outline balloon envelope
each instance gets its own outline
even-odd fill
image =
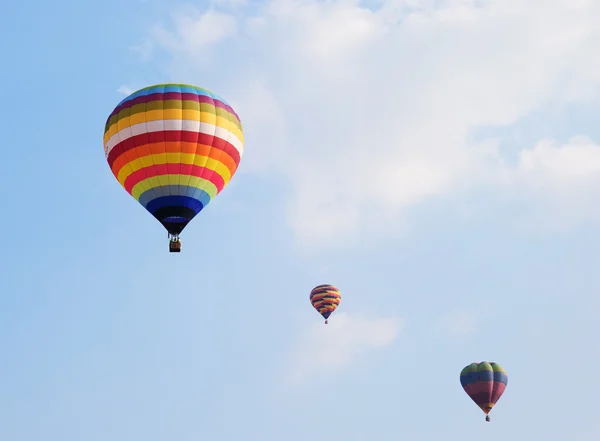
[[[332,313],[333,313],[340,303],[341,299],[341,293],[336,287],[326,284],[315,287],[310,294],[310,301],[314,308],[327,320]]]
[[[461,372],[460,377],[461,385],[465,391],[470,397],[482,410],[487,415],[498,401],[506,389],[508,377],[505,371],[498,363],[492,362],[483,362],[479,363],[472,363],[464,368]]]
[[[192,85],[176,84],[159,84],[136,91],[123,100],[113,111],[107,119],[104,136],[104,149],[107,161],[115,177],[123,187],[173,235],[178,235],[187,225],[228,183],[236,171],[243,153],[244,138],[240,119],[231,107],[221,98],[209,91]]]

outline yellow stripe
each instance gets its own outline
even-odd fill
[[[243,145],[244,141],[244,136],[242,130],[228,118],[209,112],[203,112],[191,109],[168,109],[166,110],[152,110],[145,112],[141,112],[128,117],[122,118],[110,126],[108,131],[104,134],[104,145],[115,134],[121,130],[140,123],[164,120],[182,120],[199,121],[205,123],[212,124],[222,128],[228,130],[238,137]],[[232,114],[231,118],[236,118]]]
[[[335,296],[331,294],[327,294],[323,295],[317,295],[313,296],[313,300],[321,300],[326,298],[332,300],[340,299],[342,297],[340,296]]]
[[[215,197],[217,193],[217,187],[211,182],[205,178],[191,177],[185,175],[173,174],[161,176],[165,178],[162,183],[157,177],[148,178],[135,185],[132,189],[131,195],[138,201],[142,193],[148,189],[160,186],[171,185],[178,185],[181,178],[190,179],[186,186],[194,187],[205,191],[210,195],[211,199]]]
[[[333,302],[327,302],[324,301],[320,302],[314,302],[313,305],[317,307],[321,307],[323,305],[335,305],[335,306],[339,305],[339,303]]]
[[[193,154],[191,153],[159,153],[161,154],[148,155],[129,162],[121,168],[117,177],[122,186],[126,179],[133,173],[144,167],[163,164],[183,164],[200,166],[216,172],[223,178],[225,185],[231,180],[231,173],[228,167],[221,162],[207,156]]]
[[[139,159],[141,158],[136,158],[123,166],[121,170],[121,172],[129,172],[129,174],[133,173],[135,167],[140,168],[141,166]],[[147,190],[150,189],[144,185],[146,184],[142,184],[142,193]],[[120,182],[121,185],[125,188],[124,182]],[[111,170],[117,179],[118,179],[113,170]]]
[[[480,405],[480,407],[485,414],[487,414],[491,411],[494,406],[495,405],[491,403],[488,403]]]

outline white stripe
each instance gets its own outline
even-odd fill
[[[241,159],[243,152],[243,143],[235,134],[224,128],[203,122],[192,120],[159,120],[155,121],[140,123],[123,129],[114,134],[107,142],[105,148],[106,157],[108,157],[112,149],[119,143],[134,136],[145,133],[156,132],[167,130],[181,130],[193,132],[197,132],[217,137],[226,141],[233,145],[239,153]]]

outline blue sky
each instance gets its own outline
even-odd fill
[[[599,3],[573,0],[403,1],[225,1],[181,3],[158,0],[108,2],[35,2],[4,6],[2,85],[5,171],[0,177],[5,210],[0,225],[5,233],[0,281],[0,439],[4,441],[211,440],[367,441],[488,439],[597,441],[600,430],[593,402],[600,382],[592,373],[600,358],[597,348],[600,239],[600,128]],[[182,233],[183,253],[169,254],[165,230],[114,180],[102,152],[104,119],[129,90],[168,81],[198,84],[224,97],[240,114],[246,137],[245,155],[233,181]],[[497,361],[508,371],[509,385],[488,423],[460,387],[459,372],[466,364],[483,360]],[[322,282],[337,285],[343,297],[327,328],[307,300],[311,289]]]

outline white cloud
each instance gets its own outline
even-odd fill
[[[326,326],[320,321],[312,325],[304,331],[292,349],[288,359],[289,363],[289,375],[288,379],[292,382],[300,382],[310,377],[335,374],[354,361],[372,350],[392,344],[399,334],[403,326],[403,322],[399,318],[391,317],[370,318],[341,313],[333,315]]]
[[[551,140],[543,140],[531,149],[520,152],[518,164],[515,168],[507,171],[508,180],[516,197],[522,201],[525,215],[522,219],[523,225],[529,229],[562,230],[590,221],[600,221],[600,208],[597,202],[597,198],[600,191],[600,146],[586,137],[575,137],[562,146]]]
[[[133,93],[135,90],[125,85],[121,85],[117,90],[117,92],[127,96]]]
[[[173,18],[175,22],[175,34],[166,30],[161,26],[154,27],[154,37],[159,44],[168,50],[175,52],[182,52],[191,57],[198,56],[201,50],[222,40],[234,36],[237,30],[237,26],[235,18],[228,14],[211,9],[203,13],[192,7],[186,7],[177,13]]]
[[[145,62],[150,61],[153,55],[154,48],[155,44],[153,39],[145,38],[140,44],[130,47],[130,50],[138,55],[140,59],[140,61]]]
[[[289,150],[288,129],[284,113],[273,93],[263,81],[257,81],[252,83],[246,83],[248,87],[241,90],[234,100],[228,100],[230,105],[234,107],[237,113],[245,115],[243,119],[245,143],[253,146],[253,149],[248,156],[245,149],[244,164],[244,169],[251,172],[276,171],[278,166],[286,160]],[[245,130],[249,126],[253,130]],[[274,138],[278,142],[271,142]]]
[[[248,2],[248,0],[212,0],[211,3],[216,6],[223,7],[228,7],[232,8],[239,7],[246,5]]]
[[[474,0],[418,1],[382,0],[378,9],[369,9],[352,0],[324,1],[276,0],[262,3],[254,17],[241,18],[214,11],[177,14],[172,31],[160,27],[154,38],[173,55],[172,73],[195,74],[236,71],[233,80],[230,74],[221,89],[240,91],[235,96],[247,137],[247,157],[253,157],[249,171],[269,170],[284,173],[291,185],[291,194],[287,199],[287,219],[304,246],[329,245],[374,230],[396,230],[406,209],[429,199],[490,183],[536,200],[532,205],[557,214],[566,208],[582,207],[596,180],[593,167],[585,170],[585,177],[568,170],[584,156],[598,157],[598,146],[552,147],[545,142],[521,154],[518,166],[508,166],[501,152],[489,141],[473,144],[469,136],[475,127],[510,125],[548,104],[597,99],[600,82],[600,59],[596,53],[600,43],[600,2],[589,0]],[[222,55],[206,62],[206,50]],[[562,217],[556,224],[573,225]],[[591,213],[578,210],[578,219]]]

